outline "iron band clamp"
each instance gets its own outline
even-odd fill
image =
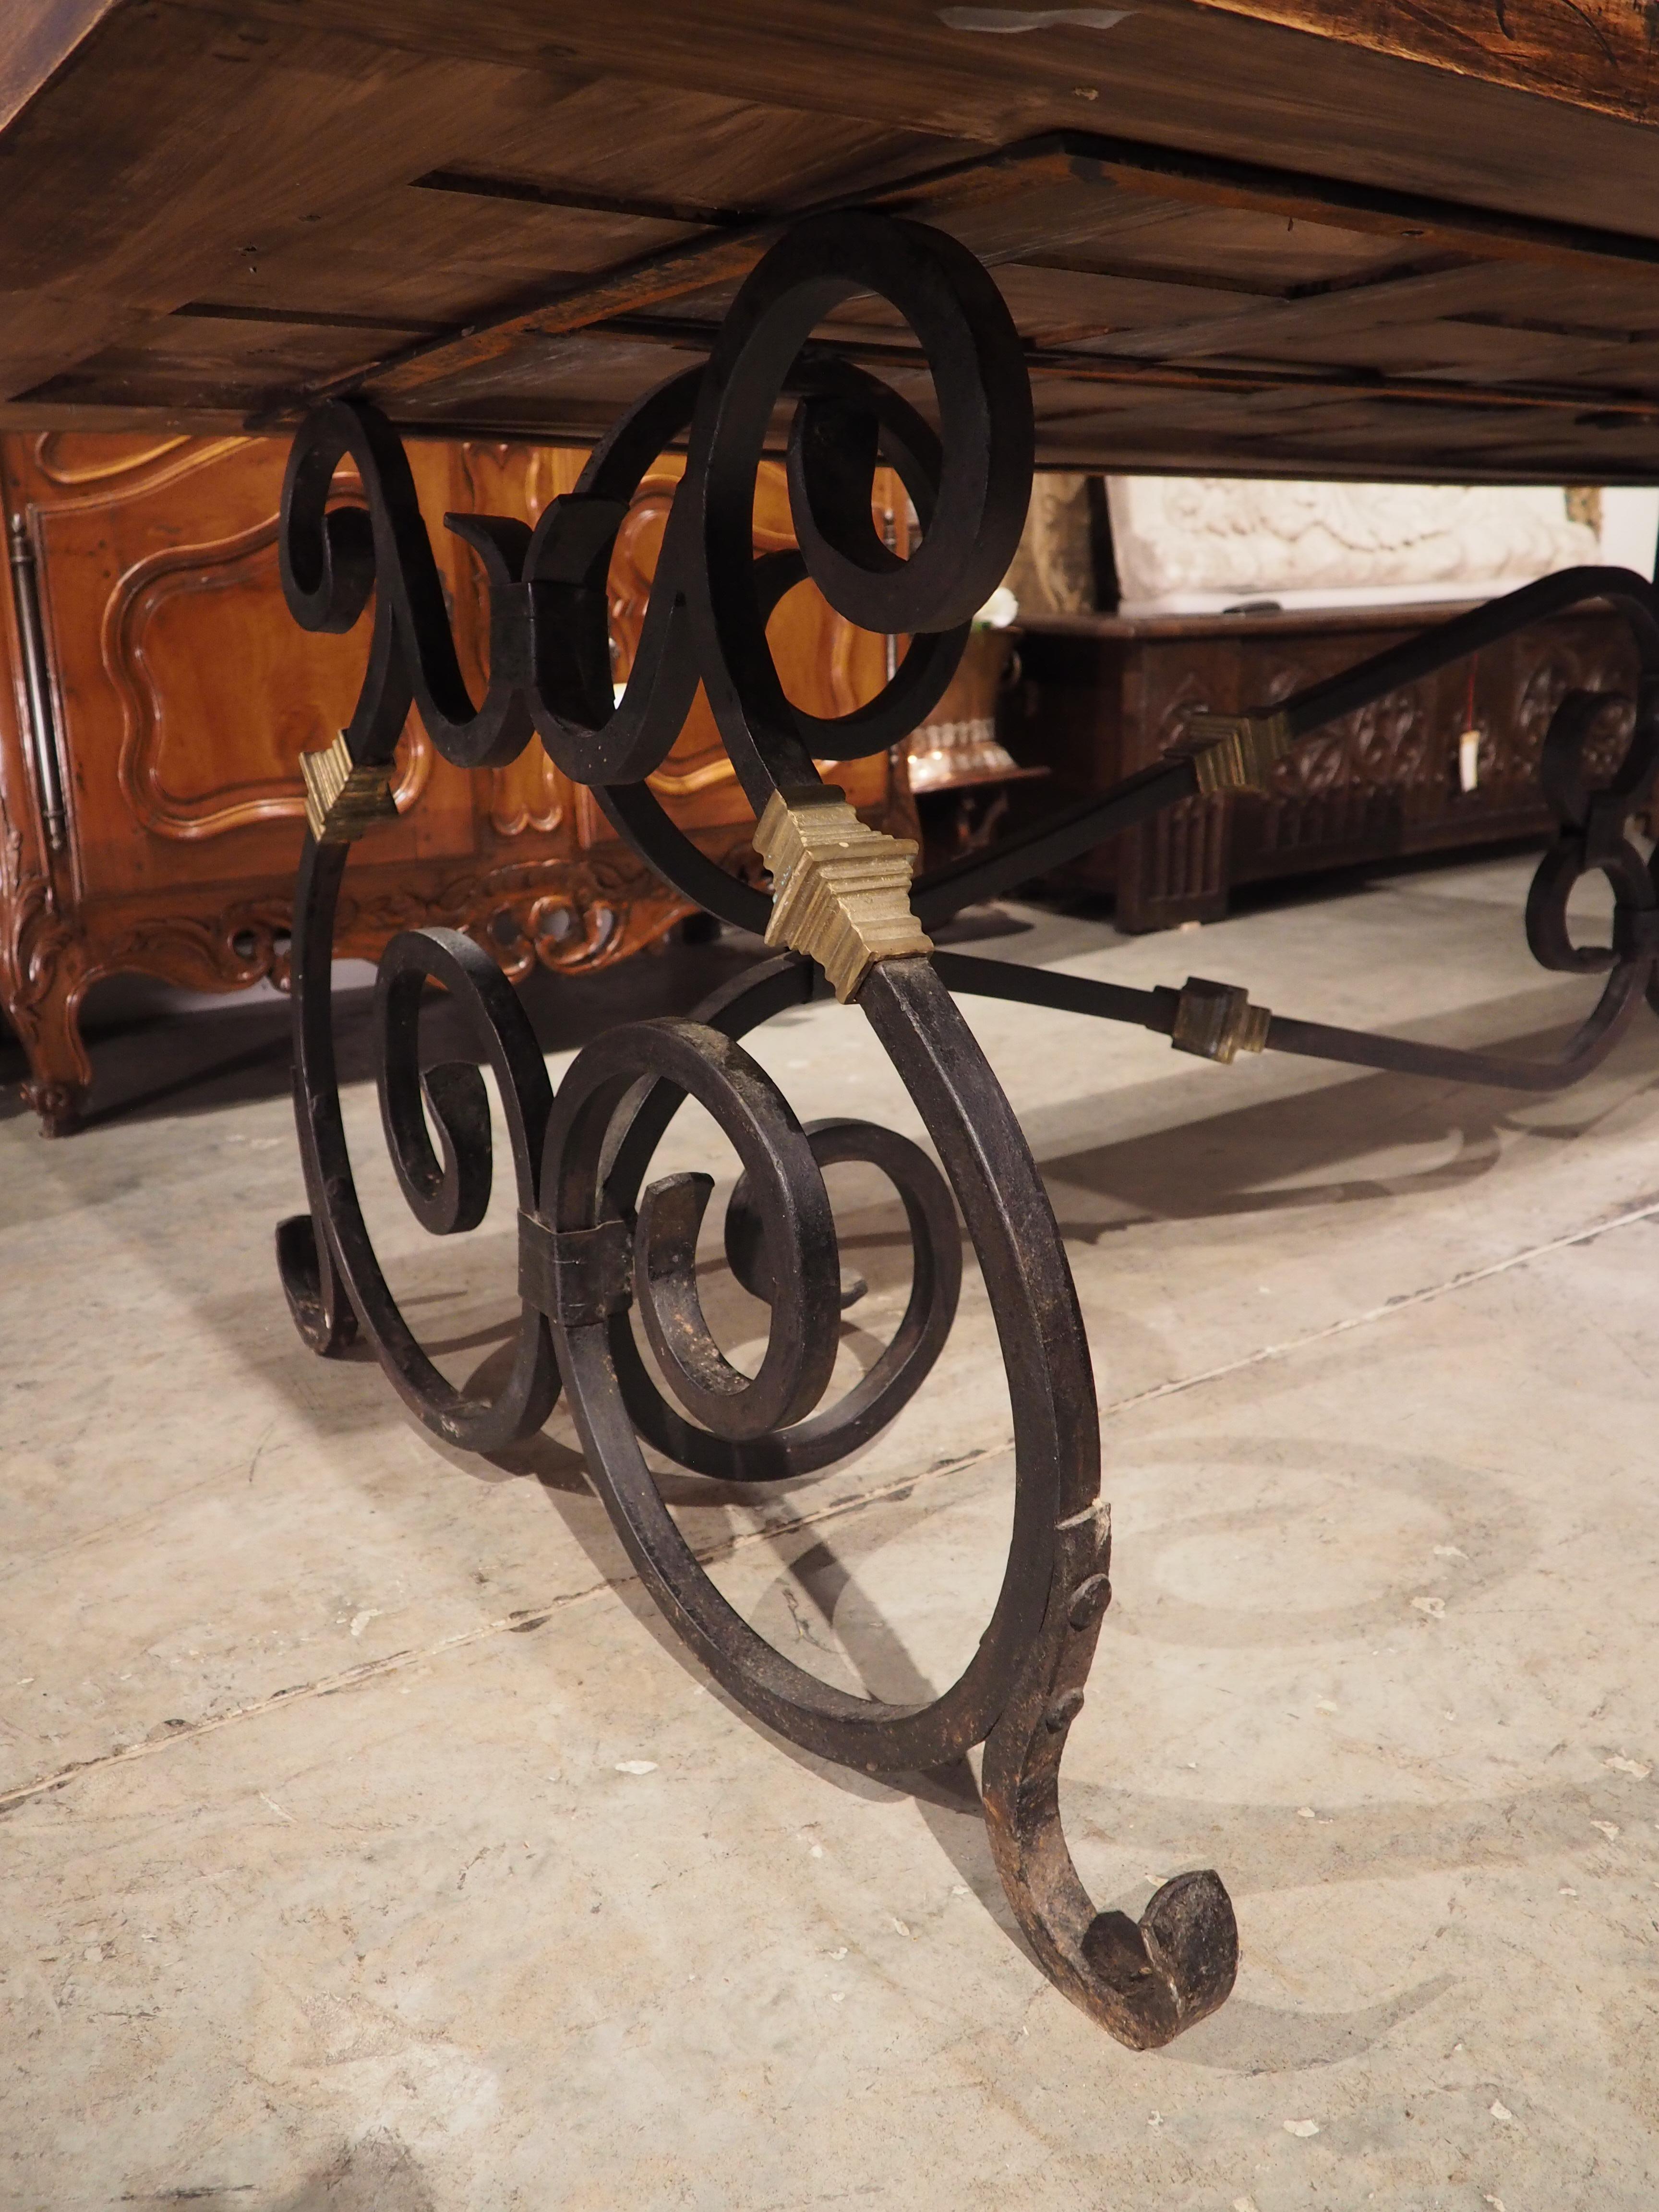
[[[1273,768],[1291,750],[1295,741],[1284,713],[1237,714],[1195,712],[1187,717],[1185,736],[1169,749],[1166,758],[1191,760],[1200,795],[1244,790],[1267,793]]]
[[[625,1222],[612,1217],[588,1229],[557,1231],[537,1214],[520,1212],[519,1290],[521,1297],[557,1324],[571,1328],[587,1326],[627,1310],[633,1301],[633,1236]]]
[[[1231,1064],[1241,1050],[1261,1054],[1266,1048],[1272,1016],[1267,1007],[1251,1004],[1244,988],[1202,978],[1189,978],[1178,993],[1160,986],[1155,995],[1162,1000],[1171,1001],[1170,1033],[1174,1048]]]
[[[377,821],[397,818],[387,764],[354,763],[343,729],[326,750],[301,754],[300,763],[306,794],[306,817],[312,836],[318,844],[351,843]]]

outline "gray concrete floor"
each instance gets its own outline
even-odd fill
[[[189,2201],[280,2212],[850,2206],[1601,2212],[1659,2199],[1659,1504],[1652,1474],[1659,1410],[1659,1030],[1644,1024],[1581,1090],[1540,1101],[1270,1058],[1218,1069],[1140,1034],[998,1004],[969,1006],[1041,1158],[1076,1271],[1099,1376],[1117,1595],[1065,1771],[1069,1831],[1097,1900],[1133,1909],[1176,1868],[1213,1863],[1237,1900],[1244,1964],[1229,2006],[1161,2055],[1126,2053],[1046,1984],[1011,1931],[965,1773],[877,1784],[793,1753],[732,1710],[658,1626],[585,1483],[568,1421],[497,1464],[449,1455],[404,1417],[372,1364],[316,1361],[290,1330],[270,1261],[270,1224],[301,1203],[276,1008],[151,1020],[103,1038],[93,1128],[49,1146],[20,1113],[0,1123],[6,1536],[0,1626],[0,2203],[43,2211]],[[892,1694],[959,1667],[980,1628],[1007,1530],[1007,1406],[982,1293],[970,1272],[954,1340],[923,1395],[856,1464],[757,1500],[671,1480],[681,1521],[736,1602],[804,1663]],[[974,949],[1140,982],[1218,975],[1285,1012],[1542,1049],[1594,988],[1533,968],[1519,927],[1526,860],[1402,873],[1153,940],[1024,908]],[[385,1167],[372,1088],[357,1084],[348,1112],[394,1285],[458,1377],[498,1352],[513,1278],[510,1206],[452,1249],[408,1221]],[[857,1109],[910,1130],[915,1117],[855,1011],[822,1006],[774,1024],[757,1048],[803,1115]],[[536,994],[554,1064],[610,1012],[666,1007],[743,952],[727,945]],[[868,1301],[848,1315],[848,1373],[903,1300],[893,1209],[854,1176],[835,1185]],[[712,1272],[709,1302],[740,1353],[759,1311]],[[663,1164],[732,1166],[690,1117]]]

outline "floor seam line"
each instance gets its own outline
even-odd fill
[[[367,1684],[499,1636],[538,1627],[555,1614],[604,1593],[640,1583],[640,1575],[633,1570],[459,1631],[426,1644],[384,1656],[279,1691],[195,1722],[159,1738],[150,1738],[76,1762],[35,1780],[0,1791],[0,1817],[27,1802],[94,1774],[190,1744],[239,1722],[257,1718],[284,1707]],[[764,1528],[744,1529],[694,1553],[701,1565],[723,1560],[760,1542],[787,1537],[834,1522],[861,1509],[902,1498],[921,1483],[965,1472],[1009,1450],[1012,1440],[1006,1437],[981,1450],[939,1462],[872,1490],[830,1502],[818,1511]]]
[[[152,1756],[290,1705],[361,1686],[509,1632],[540,1626],[554,1614],[600,1594],[641,1581],[637,1571],[600,1579],[538,1606],[525,1607],[443,1638],[277,1692],[186,1726],[162,1738],[143,1740],[69,1765],[0,1794],[0,1815],[88,1775]],[[1523,1264],[1659,1217],[1659,1198],[1623,1213],[1547,1240],[1279,1344],[1264,1346],[1240,1358],[1110,1401],[1099,1409],[1103,1420],[1279,1359],[1500,1276]],[[783,1523],[739,1531],[695,1555],[705,1566],[762,1542],[785,1538],[903,1495],[922,1482],[966,1471],[1011,1449],[1012,1439],[1004,1438],[982,1450],[945,1461]]]
[[[1188,1376],[1173,1379],[1110,1402],[1100,1408],[1103,1419],[1279,1359],[1373,1323],[1389,1319],[1503,1274],[1528,1262],[1659,1217],[1658,1198],[1618,1216],[1542,1242],[1480,1267],[1462,1271],[1441,1282],[1389,1300],[1380,1305],[1280,1343],[1264,1346],[1237,1359]]]

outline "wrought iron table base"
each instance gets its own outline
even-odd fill
[[[914,848],[866,829],[814,766],[896,744],[932,710],[954,670],[972,617],[1009,566],[1030,495],[1033,417],[1018,338],[991,280],[962,246],[914,223],[855,212],[808,220],[779,242],[741,289],[706,368],[673,380],[633,410],[539,522],[448,517],[483,559],[490,587],[491,675],[481,706],[465,691],[402,445],[372,406],[343,400],[318,410],[296,435],[283,503],[282,575],[292,611],[311,630],[349,630],[374,599],[368,672],[350,726],[306,765],[310,829],[297,885],[294,961],[296,1112],[309,1211],[279,1225],[278,1261],[296,1325],[320,1354],[365,1337],[410,1410],[447,1443],[488,1453],[536,1431],[565,1392],[593,1483],[642,1578],[678,1635],[742,1705],[799,1745],[870,1773],[931,1769],[980,1744],[990,1847],[1013,1908],[1049,1978],[1125,2044],[1158,2046],[1224,2002],[1237,1968],[1233,1908],[1212,1871],[1165,1882],[1139,1921],[1094,1909],[1073,1868],[1060,1820],[1059,1770],[1109,1599],[1109,1516],[1099,1499],[1099,1431],[1087,1340],[1061,1239],[1030,1152],[952,994],[990,994],[1139,1024],[1217,1060],[1261,1048],[1539,1090],[1572,1082],[1603,1057],[1653,988],[1659,894],[1626,830],[1659,767],[1659,599],[1641,578],[1589,568],[1525,588],[1257,715],[1195,716],[1186,744],[1162,764],[1000,848],[910,882]],[[1611,598],[1628,617],[1643,672],[1636,701],[1569,694],[1545,741],[1543,782],[1561,827],[1528,899],[1528,939],[1547,966],[1606,973],[1598,1006],[1555,1060],[1518,1061],[1289,1021],[1216,981],[1149,992],[933,951],[924,929],[1196,792],[1262,785],[1279,757],[1319,726],[1566,604]],[[703,908],[766,936],[778,954],[684,1018],[621,1025],[583,1049],[555,1092],[526,1017],[492,960],[467,938],[434,928],[404,933],[382,957],[375,1000],[381,1117],[400,1188],[428,1231],[464,1233],[483,1219],[493,1182],[487,1062],[506,1113],[520,1221],[519,1322],[507,1372],[489,1394],[457,1389],[428,1359],[389,1292],[358,1205],[341,1116],[329,997],[336,908],[351,842],[390,811],[386,769],[412,702],[445,757],[467,766],[504,763],[536,737],[672,884]],[[692,1473],[742,1484],[805,1475],[862,1448],[909,1401],[946,1341],[961,1286],[960,1211],[988,1288],[1013,1407],[1016,1498],[1008,1562],[989,1624],[957,1681],[914,1707],[851,1695],[797,1668],[728,1606],[682,1538],[648,1469],[642,1445]],[[740,1040],[827,988],[860,1007],[907,1087],[938,1156],[862,1120],[802,1124]],[[909,1302],[891,1340],[849,1393],[825,1407],[845,1291],[823,1168],[849,1159],[876,1166],[903,1204],[913,1255]],[[785,700],[764,640],[770,608],[807,574],[850,621],[914,641],[884,692],[854,714],[819,721]],[[647,1178],[658,1143],[686,1097],[707,1109],[740,1158],[724,1231],[732,1272],[771,1310],[766,1354],[751,1376],[728,1363],[703,1317],[695,1267],[709,1177]],[[755,813],[772,897],[715,868],[667,818],[646,782],[676,738],[701,681]],[[613,701],[605,596],[609,550],[632,493],[665,443],[689,443],[633,676]],[[939,435],[890,388],[810,347],[812,328],[841,299],[879,293],[909,322],[934,376]],[[796,553],[752,557],[752,484],[776,405],[787,398]],[[869,489],[878,456],[897,468],[921,519],[921,548],[901,563],[874,532]],[[422,1065],[420,1006],[434,983],[471,1027],[477,1058]],[[1612,945],[1574,947],[1565,919],[1572,884],[1599,869],[1613,886]],[[1588,781],[1586,749],[1633,706],[1633,731],[1605,786]],[[351,456],[368,508],[327,507],[336,466]]]

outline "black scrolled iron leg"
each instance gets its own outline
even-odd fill
[[[992,853],[911,884],[911,848],[861,824],[816,764],[871,755],[904,738],[945,693],[973,616],[1008,568],[1029,501],[1034,424],[1020,343],[995,284],[959,242],[905,220],[853,210],[806,219],[776,243],[739,289],[709,359],[641,400],[538,521],[452,520],[484,564],[490,604],[490,683],[481,703],[467,694],[408,464],[392,426],[360,398],[319,408],[296,436],[283,498],[281,564],[290,610],[307,629],[343,633],[374,603],[367,679],[349,728],[305,767],[312,824],[295,902],[296,1107],[310,1211],[277,1232],[284,1284],[305,1340],[327,1354],[361,1332],[418,1417],[453,1443],[487,1450],[537,1425],[567,1387],[596,1486],[671,1625],[748,1710],[803,1746],[872,1772],[939,1765],[982,1741],[985,1817],[1004,1886],[1043,1969],[1067,1996],[1130,2046],[1160,2045],[1224,2002],[1237,1966],[1235,1917],[1218,1875],[1190,1872],[1164,1884],[1139,1918],[1095,1910],[1073,1867],[1060,1817],[1060,1770],[1110,1595],[1094,1382],[1066,1252],[1029,1147],[948,987],[1132,1021],[1220,1061],[1263,1048],[1443,1078],[1549,1091],[1588,1073],[1659,991],[1659,866],[1626,834],[1659,787],[1659,592],[1627,571],[1589,568],[1542,580],[1255,714],[1201,716],[1164,762]],[[1568,694],[1545,741],[1542,781],[1559,830],[1528,899],[1528,941],[1546,967],[1603,977],[1600,1000],[1562,1050],[1543,1060],[1472,1053],[1291,1021],[1206,978],[1153,993],[931,951],[923,927],[1196,792],[1265,788],[1295,744],[1332,720],[1587,599],[1608,599],[1627,621],[1640,672],[1633,700]],[[520,1217],[520,1320],[511,1376],[492,1397],[455,1390],[426,1358],[382,1279],[352,1188],[328,1030],[328,967],[346,843],[390,811],[385,771],[412,702],[444,757],[465,767],[506,763],[533,732],[645,857],[690,899],[811,961],[870,1021],[923,1119],[945,1175],[914,1144],[861,1122],[805,1130],[738,1038],[817,988],[807,959],[781,958],[684,1021],[619,1028],[583,1051],[553,1099],[524,1016],[481,949],[434,931],[398,939],[381,973],[382,1115],[404,1197],[434,1234],[462,1232],[480,1218],[490,1180],[482,1083],[467,1063],[421,1068],[416,1012],[426,979],[441,981],[495,1071],[507,1113]],[[958,1681],[916,1706],[850,1695],[799,1669],[729,1607],[681,1536],[644,1459],[642,1442],[692,1472],[746,1483],[809,1474],[867,1443],[905,1404],[937,1360],[956,1310],[961,1263],[953,1197],[976,1249],[1007,1373],[1015,1425],[1013,1536],[992,1621]],[[859,1386],[825,1405],[844,1287],[822,1167],[848,1158],[877,1165],[903,1203],[913,1255],[912,1297],[894,1337]],[[707,1179],[647,1181],[657,1143],[687,1095],[723,1125],[744,1167],[726,1222],[732,1271],[772,1308],[766,1357],[752,1376],[726,1361],[703,1318],[694,1261]],[[850,623],[912,642],[875,699],[835,720],[806,715],[787,700],[765,637],[769,614],[804,574]],[[756,817],[772,897],[724,875],[666,815],[649,786],[702,684]],[[628,684],[612,692],[605,580],[618,524],[657,454],[683,439],[687,454]],[[842,302],[874,294],[910,329],[933,381],[937,433],[898,392],[813,349],[812,331]],[[793,402],[787,470],[798,554],[752,557],[753,479],[782,404]],[[900,562],[874,532],[870,501],[878,459],[897,470],[922,526],[914,556]],[[1613,890],[1612,941],[1580,946],[1567,927],[1573,884],[1595,872]],[[367,507],[330,507],[336,468],[355,460]],[[1630,741],[1602,781],[1608,738],[1628,708]],[[653,1376],[634,1339],[635,1304],[656,1358]]]
[[[957,242],[908,222],[853,211],[806,220],[769,252],[738,292],[708,370],[678,377],[636,406],[537,523],[451,519],[483,561],[491,602],[490,684],[481,705],[466,694],[406,459],[390,425],[357,399],[319,408],[296,436],[283,506],[283,580],[295,617],[312,630],[347,630],[375,602],[368,673],[352,725],[306,769],[311,825],[295,898],[296,1109],[310,1210],[278,1231],[283,1279],[301,1334],[325,1353],[361,1332],[417,1417],[453,1444],[488,1451],[539,1425],[564,1388],[598,1492],[669,1624],[746,1710],[806,1748],[872,1773],[927,1770],[986,1743],[985,1814],[1007,1892],[1047,1972],[1100,2022],[1135,2048],[1164,2042],[1224,1999],[1237,1961],[1231,1907],[1213,1874],[1166,1884],[1139,1924],[1093,1910],[1073,1871],[1059,1821],[1059,1762],[1092,1656],[1106,1589],[1097,1403],[1086,1336],[1059,1227],[1014,1113],[939,970],[909,900],[913,847],[864,825],[815,763],[874,754],[905,735],[944,694],[975,611],[1007,570],[1029,500],[1034,422],[1018,337],[992,279]],[[340,1108],[327,1001],[334,920],[349,841],[388,813],[385,768],[411,700],[443,756],[467,767],[505,761],[531,732],[687,896],[805,957],[780,957],[684,1020],[620,1025],[582,1050],[556,1093],[514,998],[482,949],[441,930],[407,932],[384,955],[377,994],[383,1127],[404,1196],[433,1234],[464,1233],[481,1220],[491,1183],[486,1095],[470,1061],[422,1066],[417,1024],[423,988],[440,983],[496,1076],[511,1138],[520,1218],[520,1320],[509,1375],[489,1396],[457,1389],[431,1364],[386,1285],[356,1199]],[[1006,1374],[1014,1426],[1012,1536],[992,1618],[957,1680],[915,1705],[849,1693],[797,1667],[729,1606],[678,1528],[641,1444],[693,1472],[747,1483],[807,1474],[863,1446],[896,1415],[934,1365],[955,1317],[963,1267],[957,1207],[979,1260]],[[856,1120],[804,1127],[739,1039],[759,1022],[815,994],[818,971],[865,1015],[919,1111],[943,1170],[913,1141]],[[877,1167],[902,1204],[912,1254],[911,1297],[889,1344],[853,1389],[830,1401],[846,1285],[822,1169],[848,1159]],[[664,1130],[687,1097],[714,1117],[742,1164],[725,1224],[732,1269],[771,1309],[765,1356],[751,1375],[728,1361],[703,1316],[696,1260],[709,1178],[647,1176]],[[876,699],[834,720],[805,715],[784,695],[765,635],[771,607],[804,573],[849,622],[913,642]],[[757,819],[757,846],[774,878],[771,899],[722,875],[666,817],[647,787],[702,684]],[[684,435],[687,455],[629,684],[614,697],[606,633],[605,568],[629,500],[659,451]],[[932,374],[939,432],[876,379],[812,352],[811,331],[841,301],[874,292],[911,327]],[[753,482],[780,401],[793,399],[788,477],[799,555],[752,557]],[[898,470],[923,526],[914,557],[900,562],[873,531],[871,477],[879,457]],[[349,454],[362,480],[367,511],[328,507],[335,468]]]
[[[1231,1903],[1219,1876],[1209,1870],[1182,1873],[1159,1887],[1137,1923],[1121,1911],[1097,1912],[1081,1882],[1065,1840],[1059,1805],[1060,1772],[1067,1736],[1079,1711],[1110,1594],[1109,1514],[1100,1509],[1080,1515],[1058,1529],[1049,1602],[1012,1696],[985,1742],[981,1782],[988,1833],[1002,1884],[1021,1925],[1052,1982],[1132,2049],[1158,2048],[1220,2007],[1232,1990],[1238,1962],[1237,1929]]]
[[[1022,1639],[1001,1709],[986,1739],[982,1784],[987,1827],[1003,1887],[1035,1951],[1055,1984],[1121,2040],[1139,2050],[1164,2044],[1224,2002],[1237,1972],[1237,1931],[1228,1893],[1214,1872],[1186,1873],[1161,1887],[1137,1929],[1121,1913],[1096,1914],[1067,1851],[1059,1814],[1059,1774],[1067,1731],[1081,1705],[1109,1593],[1109,1514],[1099,1501],[1098,1419],[1087,1342],[1060,1232],[1011,1105],[930,962],[901,959],[876,967],[858,1000],[896,1064],[951,1175],[980,1257],[1007,1370],[1016,1436],[1016,1516],[1006,1579],[1042,1601],[1041,1616]],[[1055,1453],[1053,1486],[1042,1480],[1023,1453]]]
[[[993,1289],[1015,1413],[1015,1534],[993,1619],[961,1678],[927,1703],[907,1706],[844,1692],[797,1667],[750,1628],[725,1600],[684,1540],[646,1466],[629,1388],[632,1322],[625,1310],[600,1315],[584,1301],[553,1313],[561,1365],[592,1480],[648,1588],[678,1633],[734,1697],[772,1727],[808,1749],[872,1772],[945,1765],[983,1739],[1008,1698],[1047,1597],[1054,1522],[1096,1492],[1097,1455],[1086,1346],[1051,1215],[1013,1119],[970,1039],[962,1066],[942,1070],[930,1030],[962,1028],[954,1004],[921,962],[908,963],[881,1030],[938,1142]],[[671,1388],[706,1437],[769,1455],[783,1473],[798,1442],[811,1449],[833,1356],[842,1288],[834,1229],[812,1145],[763,1071],[730,1038],[707,1024],[673,1022],[619,1028],[585,1048],[561,1085],[548,1128],[542,1207],[557,1250],[577,1251],[617,1215],[616,1174],[605,1170],[631,1145],[630,1112],[657,1116],[652,1096],[694,1097],[737,1149],[759,1223],[774,1312],[766,1356],[752,1379],[726,1368],[686,1293],[683,1235],[650,1236],[648,1205],[640,1206],[632,1285]],[[908,1354],[904,1396],[925,1372],[943,1335],[924,1322]],[[905,1000],[930,1006],[933,1024],[908,1024]],[[641,1076],[654,1079],[642,1106],[633,1105]],[[860,1419],[833,1407],[818,1423]]]
[[[309,1211],[279,1221],[275,1233],[278,1272],[292,1317],[304,1342],[322,1358],[338,1357],[359,1340],[358,1316],[337,1266],[326,1225],[343,1151],[343,1132],[337,1145],[327,1123],[329,1102],[337,1101],[331,1021],[328,1007],[334,917],[346,848],[322,848],[308,839],[296,887],[291,989],[295,1029],[294,1093],[296,1126]]]
[[[280,1219],[275,1234],[278,1271],[295,1323],[304,1342],[321,1357],[338,1357],[358,1340],[357,1315],[346,1297],[325,1238],[318,1238],[316,1213],[308,1212]]]

